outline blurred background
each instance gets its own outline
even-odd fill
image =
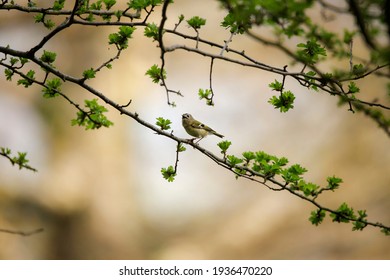
[[[261,185],[239,179],[190,147],[180,155],[178,173],[173,184],[163,179],[159,169],[175,164],[175,143],[142,127],[132,120],[109,108],[108,118],[116,124],[112,128],[89,131],[70,125],[70,120],[76,117],[76,110],[61,98],[43,99],[39,87],[33,86],[28,89],[16,85],[17,77],[10,83],[0,76],[0,145],[16,151],[28,152],[29,164],[38,169],[37,173],[11,166],[5,158],[0,158],[0,228],[25,231],[44,227],[44,232],[29,237],[0,233],[0,259],[390,259],[390,240],[377,229],[370,227],[361,232],[352,232],[352,224],[333,224],[328,217],[319,227],[312,226],[308,219],[313,206],[287,193],[271,191]],[[181,115],[187,112],[225,136],[232,144],[229,153],[239,155],[245,151],[264,151],[300,164],[308,169],[306,180],[322,185],[326,185],[326,177],[334,175],[344,179],[341,190],[324,195],[320,201],[329,207],[336,208],[345,201],[355,209],[367,209],[369,220],[390,224],[390,158],[389,139],[372,121],[362,115],[349,113],[346,107],[338,108],[336,99],[319,92],[308,92],[288,78],[286,86],[296,94],[295,110],[282,114],[266,102],[274,94],[267,86],[279,76],[215,60],[213,73],[214,107],[208,107],[197,96],[198,88],[208,88],[210,59],[180,50],[166,55],[167,84],[171,89],[180,90],[185,97],[170,95],[177,107],[168,107],[164,89],[150,80],[144,73],[154,64],[160,64],[157,43],[143,37],[143,29],[139,27],[120,60],[113,63],[113,69],[99,72],[91,85],[121,105],[133,100],[128,109],[152,124],[157,117],[170,118],[174,135],[188,137],[181,125]],[[87,27],[78,25],[67,29],[47,44],[44,49],[57,52],[56,67],[70,75],[80,77],[84,70],[97,67],[115,54],[115,47],[108,45],[108,34],[116,32],[116,27]],[[33,15],[1,11],[0,24],[0,45],[27,51],[48,32],[40,24],[33,24]],[[169,7],[167,27],[173,28],[180,13],[187,18],[198,15],[207,19],[207,24],[201,31],[201,37],[220,43],[229,38],[229,32],[218,27],[224,15],[216,1],[178,1]],[[290,62],[283,54],[243,36],[235,36],[230,46],[247,54],[264,63],[281,68]],[[364,100],[373,100],[384,87],[384,80],[370,78],[359,83]],[[95,97],[72,85],[65,84],[63,91],[80,104]],[[353,25],[351,18],[340,17],[323,23],[334,30]],[[209,136],[199,144],[217,154],[219,138]],[[193,42],[181,41],[167,34],[166,45],[184,43],[192,46]],[[354,52],[365,55],[362,42],[355,41]],[[194,36],[195,32],[182,23],[180,31]],[[335,62],[328,67],[349,67],[348,62]],[[321,20],[319,9],[313,9],[314,19]],[[158,23],[161,10],[157,7],[154,19]],[[219,53],[217,48],[208,51]]]

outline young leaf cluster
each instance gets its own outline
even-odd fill
[[[194,29],[197,30],[199,29],[206,24],[206,19],[202,18],[198,16],[193,16],[195,17],[192,17],[188,20],[187,21],[188,25]]]
[[[279,91],[281,95],[277,96],[273,96],[269,99],[268,103],[269,103],[274,106],[275,109],[279,109],[280,111],[284,113],[294,108],[294,104],[295,96],[291,91],[284,91],[283,87],[283,83],[279,82],[280,81],[275,80],[275,82],[270,83],[269,86],[272,90]]]
[[[319,44],[318,44],[317,40],[313,38],[305,43],[300,43],[296,46],[301,49],[297,50],[297,55],[299,59],[300,60],[306,64],[313,65],[317,63],[321,58],[326,57],[326,50]]]
[[[17,156],[12,156],[12,152],[11,149],[2,147],[0,147],[0,155],[6,158],[10,161],[12,165],[16,165],[20,168],[18,169],[27,169],[36,172],[37,170],[29,165],[28,164],[29,160],[27,158],[27,153],[25,152],[19,152],[18,151]]]
[[[135,27],[131,26],[120,26],[119,29],[119,31],[115,33],[111,33],[109,36],[109,43],[110,45],[113,44],[117,47],[118,50],[122,50],[127,48],[128,46],[128,41],[132,36],[133,32],[137,29]]]
[[[212,99],[213,93],[211,89],[199,89],[198,94],[200,100],[204,99],[206,100],[206,104],[210,106],[213,106],[214,104]]]
[[[165,119],[161,117],[158,117],[156,123],[156,125],[160,127],[162,131],[163,130],[168,130],[172,127],[170,126],[172,122],[168,119]]]
[[[342,183],[342,179],[335,176],[328,176],[326,185],[322,187],[314,183],[305,181],[303,176],[307,171],[307,169],[298,164],[288,165],[288,159],[284,157],[278,157],[269,154],[263,151],[254,152],[250,151],[243,152],[241,157],[227,154],[227,151],[231,144],[228,140],[217,143],[220,149],[226,163],[236,174],[236,178],[243,177],[254,180],[254,178],[259,177],[263,178],[263,185],[269,180],[280,187],[276,189],[269,187],[274,190],[283,190],[288,191],[293,194],[310,202],[316,206],[317,210],[311,212],[309,220],[313,225],[319,225],[324,219],[328,213],[333,222],[344,223],[353,222],[353,230],[361,230],[368,225],[366,210],[360,210],[355,213],[351,207],[344,203],[337,209],[333,210],[320,206],[316,201],[320,194],[326,191],[334,191],[339,188],[340,184]]]
[[[85,107],[90,110],[86,111],[81,109],[77,113],[77,118],[72,120],[71,124],[85,127],[86,130],[93,129],[98,129],[102,127],[108,127],[114,125],[109,119],[108,121],[107,117],[103,114],[108,111],[104,106],[99,105],[97,99],[93,99],[91,100],[85,100]]]
[[[164,68],[163,72],[159,66],[155,64],[149,68],[145,74],[146,75],[150,77],[152,79],[153,83],[159,83],[162,79],[166,79],[166,72]]]

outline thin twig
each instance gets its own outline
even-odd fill
[[[21,231],[17,230],[1,229],[0,227],[0,232],[2,232],[6,233],[19,235],[24,236],[29,236],[43,232],[44,230],[43,228],[39,228],[31,231]]]

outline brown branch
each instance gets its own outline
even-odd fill
[[[0,227],[0,232],[2,232],[6,233],[19,235],[24,236],[29,236],[43,232],[44,230],[43,228],[39,228],[31,231],[21,231],[15,230],[1,229]]]

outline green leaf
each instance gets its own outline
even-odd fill
[[[364,65],[360,64],[356,64],[354,65],[353,66],[352,71],[353,75],[358,76],[359,76],[363,75],[366,71],[366,67]]]
[[[108,127],[113,125],[113,123],[107,119],[104,113],[109,111],[105,107],[98,104],[97,99],[90,100],[85,100],[85,107],[89,109],[88,111],[84,110],[80,110],[77,114],[77,119],[72,119],[71,124],[73,125],[84,126],[86,130],[93,129],[98,129],[102,127]]]
[[[318,226],[324,220],[326,213],[326,211],[321,209],[317,209],[316,211],[312,211],[310,216],[309,219],[309,220],[313,225]]]
[[[147,75],[151,78],[154,83],[158,83],[162,78],[165,79],[166,79],[166,73],[165,68],[163,72],[163,77],[161,77],[161,68],[160,68],[155,64],[150,68],[149,68],[145,74],[146,75]]]
[[[282,178],[288,183],[298,184],[298,181],[302,179],[302,175],[308,170],[298,164],[294,164],[288,168],[281,171]]]
[[[210,106],[213,106],[214,104],[212,100],[212,93],[211,89],[199,89],[198,92],[199,99],[206,99],[206,104]]]
[[[58,0],[54,1],[53,7],[52,9],[56,11],[62,10],[64,8],[65,0]]]
[[[256,157],[254,153],[255,152],[248,151],[247,152],[243,152],[242,154],[245,159],[247,162],[248,164],[252,159],[253,161]]]
[[[27,6],[30,8],[36,7],[37,4],[31,0],[32,1],[28,1]],[[11,1],[11,4],[14,4],[12,2],[14,1]]]
[[[162,168],[161,171],[162,174],[164,179],[165,179],[169,182],[173,182],[175,178],[176,174],[176,171],[173,166],[169,166],[168,168]]]
[[[105,5],[107,10],[109,10],[116,4],[116,0],[103,0],[103,1]]]
[[[293,105],[295,98],[294,94],[290,91],[284,91],[286,92],[282,92],[280,96],[274,96],[269,99],[268,103],[272,104],[273,105],[275,109],[279,109],[281,113],[282,112],[286,112],[295,107]]]
[[[45,63],[51,64],[55,61],[56,57],[57,54],[54,52],[52,52],[44,50],[42,55],[41,56],[40,60]]]
[[[10,58],[10,62],[11,66],[13,66],[20,61],[19,60],[18,58],[11,57],[13,58]]]
[[[333,191],[337,189],[338,189],[339,185],[344,181],[342,179],[334,176],[330,177],[327,178],[328,186],[326,188]]]
[[[346,203],[344,203],[340,205],[341,206],[337,209],[336,213],[331,213],[330,216],[331,217],[333,222],[338,222],[338,223],[342,222],[345,223],[349,223],[349,219],[353,218],[352,219],[356,218],[354,213],[353,209],[349,207]]]
[[[350,43],[353,39],[353,38],[356,34],[356,32],[354,31],[352,32],[348,30],[344,30],[344,34],[343,39],[344,43],[349,44],[350,44]]]
[[[42,13],[40,13],[34,16],[35,23],[39,23],[44,21],[44,14]]]
[[[96,71],[92,68],[89,69],[84,71],[83,74],[83,78],[86,79],[90,79],[95,78]]]
[[[360,88],[356,86],[358,85],[355,84],[355,82],[350,82],[348,86],[348,93],[358,93],[360,90]]]
[[[102,0],[98,0],[97,2],[93,3],[91,3],[90,8],[91,10],[95,10],[100,11],[102,8]]]
[[[162,0],[131,0],[127,3],[128,5],[128,7],[137,10],[142,10],[147,8],[150,6],[154,7],[155,6],[160,5],[162,2]]]
[[[194,28],[195,30],[199,29],[206,24],[206,19],[204,19],[198,16],[195,16],[186,21],[188,22],[186,23],[188,23],[190,27]]]
[[[0,155],[5,157],[10,161],[12,165],[16,165],[15,164],[19,166],[19,169],[25,168],[35,172],[37,171],[36,169],[28,165],[29,160],[27,158],[27,153],[23,152],[18,152],[18,155],[12,157],[11,154],[11,150],[8,148],[0,147]]]
[[[381,231],[383,233],[387,236],[389,236],[390,234],[390,229],[386,228],[382,228]]]
[[[222,141],[217,144],[220,149],[221,149],[221,153],[226,154],[227,151],[229,147],[230,147],[232,143],[230,141],[224,140],[226,141]]]
[[[126,49],[128,46],[128,41],[132,36],[133,32],[137,29],[135,27],[129,26],[120,26],[118,32],[109,34],[109,44],[115,44],[119,50]]]
[[[178,152],[182,152],[186,151],[186,148],[181,142],[178,147]]]
[[[42,90],[43,96],[45,98],[52,98],[58,96],[58,95],[61,91],[60,87],[62,84],[61,80],[58,78],[54,78],[50,80],[47,80],[45,86]]]
[[[327,56],[325,48],[321,47],[322,46],[318,44],[316,39],[310,39],[312,40],[306,42],[306,45],[305,43],[301,43],[297,45],[297,47],[302,49],[297,51],[298,58],[305,63],[308,64],[312,65],[319,61],[321,57]]]
[[[26,78],[20,79],[17,82],[18,85],[22,85],[26,88],[32,85],[35,79],[35,71],[33,70],[29,70],[27,74],[26,73]]]
[[[360,230],[360,231],[364,229],[367,225],[367,221],[366,216],[367,218],[366,210],[358,210],[358,221],[354,221],[352,230],[355,231]]]
[[[165,119],[161,117],[156,118],[157,120],[156,125],[160,127],[163,130],[169,130],[171,128],[170,124],[172,123],[169,119]]]
[[[233,13],[230,13],[226,15],[221,23],[221,26],[226,28],[230,28],[230,32],[236,34],[242,34],[251,27],[251,22],[247,18],[239,17],[241,16]]]
[[[151,38],[155,41],[158,41],[159,39],[159,27],[154,23],[148,23],[146,27],[145,26],[144,34],[146,37]]]
[[[26,58],[20,58],[21,65],[23,66],[30,61]]]
[[[273,90],[278,91],[282,91],[283,85],[282,83],[276,80],[275,81],[269,84],[269,87]]]
[[[317,185],[313,183],[307,183],[306,181],[302,180],[300,180],[297,186],[299,190],[303,192],[306,197],[311,196],[315,197],[318,193],[318,191],[320,187]]]
[[[230,166],[234,166],[243,162],[243,160],[233,155],[228,155],[227,158],[227,162]]]
[[[12,79],[13,74],[14,74],[13,70],[7,68],[4,70],[5,76],[7,81],[11,81]]]

